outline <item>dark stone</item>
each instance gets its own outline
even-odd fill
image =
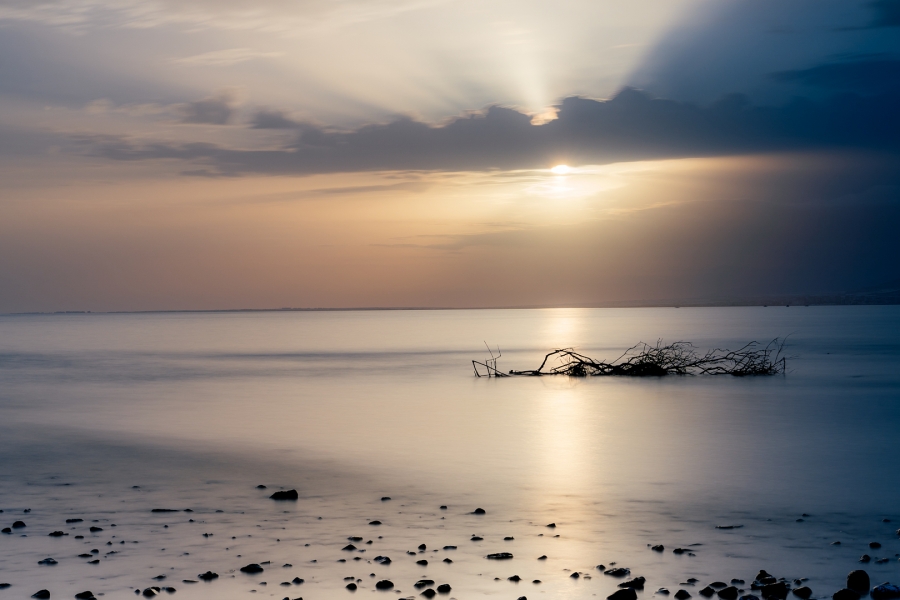
[[[163,513],[180,512],[176,509],[167,509],[155,508],[157,509],[152,509],[151,512],[156,513]]]
[[[756,574],[755,580],[760,581],[764,578],[771,577],[771,575],[765,570],[760,570],[757,575]]]
[[[808,587],[804,586],[792,590],[792,593],[803,600],[808,600],[812,595],[812,590]]]
[[[104,530],[100,527],[95,526],[91,526],[89,530],[90,532],[95,533],[103,531]]]
[[[358,536],[351,536],[347,538],[347,539],[353,542],[358,542],[363,540],[363,538]]]
[[[636,591],[632,588],[623,588],[625,589],[620,589],[615,592],[607,597],[607,600],[637,600],[637,596]]]
[[[785,600],[789,589],[786,583],[782,582],[776,582],[778,583],[767,584],[760,590],[762,598],[765,600],[772,598],[779,600]]]
[[[555,528],[556,526],[556,524],[554,523],[549,523],[551,524],[547,524],[546,527],[551,528]]]
[[[443,594],[449,594],[452,588],[449,584],[442,584],[437,587],[437,592]]]
[[[277,491],[270,496],[270,499],[277,500],[298,500],[299,496],[298,492],[294,489],[289,490]]]
[[[93,600],[94,598],[94,594],[90,591],[85,591],[83,592],[77,593],[75,594],[75,598],[79,600]]]
[[[718,597],[724,600],[737,600],[739,593],[736,587],[733,586],[729,586],[722,589],[717,592]]]
[[[688,552],[688,550],[684,548],[675,548],[673,551],[674,554],[679,555],[683,554],[686,552]]]
[[[439,508],[442,510],[447,510],[447,505],[441,505]]]
[[[210,571],[198,575],[198,579],[205,581],[211,581],[219,577],[218,574]]]
[[[267,486],[263,485],[264,484],[260,484],[255,487],[258,489],[267,489]]]
[[[727,587],[727,583],[720,581],[717,581],[710,583],[709,586],[715,589],[721,589]]]
[[[353,551],[357,549],[353,544],[349,544],[342,548],[343,551]]]
[[[430,588],[424,590],[421,594],[421,595],[426,597],[427,598],[433,598],[436,594],[435,590]]]
[[[240,571],[247,574],[255,574],[263,572],[265,570],[260,565],[255,563],[252,563],[240,568]]]
[[[667,595],[670,593],[668,589],[666,588],[659,588],[656,593],[659,594],[663,595]]]
[[[443,547],[443,550],[456,550],[457,548],[457,546],[453,545],[448,545]]]
[[[161,588],[155,587],[150,587],[143,590],[142,595],[145,597],[149,598],[157,596]]]
[[[69,534],[60,531],[54,531],[47,535],[53,537],[61,537]]]
[[[425,587],[429,587],[434,585],[434,580],[428,579],[421,579],[414,584],[414,588],[420,589]]]
[[[0,583],[0,589],[6,589],[12,586],[11,585],[10,583],[9,583]]]
[[[83,522],[83,519],[79,518],[70,518],[65,521],[68,524],[72,523],[76,523]]]
[[[772,584],[777,582],[776,578],[770,575],[758,579],[759,583],[766,585]]]
[[[643,590],[646,580],[642,575],[631,580],[622,583],[617,586],[623,588],[632,588],[638,590]]]
[[[841,542],[839,541],[835,541],[830,544],[832,545],[841,545]]]
[[[573,572],[570,576],[570,578],[572,578],[576,579],[580,578],[580,573],[578,572]]]
[[[758,596],[750,594],[748,595],[741,596],[739,600],[760,600]]]
[[[514,539],[514,537],[510,536],[506,536],[508,537],[504,537],[504,541],[513,541]]]
[[[58,562],[54,559],[49,557],[39,561],[38,560],[38,564],[41,565],[53,566],[58,564]]]
[[[305,580],[301,578],[297,577],[296,577],[290,582],[293,583],[295,585],[299,585],[304,583]]]
[[[712,588],[713,587],[707,586],[702,589],[699,592],[700,595],[709,598],[716,594],[716,591]]]
[[[858,562],[863,563],[867,563],[871,561],[871,557],[869,555],[865,554],[860,557],[860,558]]]
[[[416,561],[416,563],[417,565],[426,566],[428,565],[428,561],[424,559],[423,559]]]
[[[473,535],[470,539],[470,541],[482,541],[483,539],[483,538],[479,536]]]
[[[860,600],[860,594],[855,591],[845,588],[834,593],[832,597],[833,600]]]
[[[692,597],[691,596],[691,595],[688,591],[681,589],[675,593],[674,597],[678,600],[686,600]]]
[[[443,561],[444,563],[448,563],[449,564],[453,562],[450,558],[444,558]]]
[[[881,548],[882,545],[878,542],[870,542],[868,545],[870,549],[877,549]]]
[[[10,534],[12,531],[10,527],[6,527],[1,530],[0,531],[1,532],[6,534]]]
[[[866,571],[862,570],[855,570],[848,574],[846,587],[851,590],[858,592],[860,594],[868,594],[870,587],[870,579]]]
[[[26,527],[26,524],[22,521],[16,521],[12,524],[12,528],[16,529],[17,528],[22,528]]]
[[[604,571],[604,574],[615,577],[625,577],[630,575],[630,569],[626,568],[614,568]]]
[[[744,526],[742,525],[721,525],[714,528],[722,530],[728,530],[741,528]]]
[[[482,515],[486,514],[486,511],[484,509],[480,508],[476,508],[473,512],[472,514],[478,515]]]
[[[871,591],[872,600],[890,600],[900,598],[900,586],[894,585],[889,583],[885,583],[874,587]]]
[[[377,526],[382,525],[382,522],[377,520],[374,520],[369,522],[369,525]]]
[[[395,585],[389,580],[381,580],[376,583],[376,589],[385,590],[392,589]]]
[[[732,585],[742,585],[746,582],[742,579],[732,579],[731,582]]]
[[[47,589],[42,589],[30,596],[39,600],[46,600],[50,598],[50,593]]]
[[[425,551],[427,548],[427,546],[423,543],[418,546],[418,550],[421,551]]]
[[[521,581],[521,579],[518,575],[514,575],[510,577],[509,576],[508,580],[513,582],[517,582]]]
[[[666,549],[665,548],[664,546],[660,544],[661,545],[656,545],[652,546],[651,550],[658,552],[662,552]]]
[[[504,560],[513,558],[513,554],[508,552],[501,552],[499,553],[493,553],[486,556],[487,559],[498,560]]]
[[[357,588],[357,584],[355,583],[350,583],[345,586],[347,590],[351,591],[355,591]]]
[[[386,496],[381,498],[381,501],[390,501],[391,499],[391,497],[388,497]]]

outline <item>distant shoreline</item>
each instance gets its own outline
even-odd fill
[[[613,309],[636,308],[701,308],[784,307],[839,306],[891,306],[900,305],[900,296],[879,297],[847,295],[843,296],[811,297],[776,297],[757,300],[710,301],[698,300],[646,302],[613,302],[588,305],[540,305],[461,307],[307,307],[259,308],[201,309],[182,309],[99,311],[83,310],[0,313],[0,316],[29,316],[106,314],[171,314],[176,313],[193,314],[243,313],[298,312],[360,312],[383,311],[439,311],[462,310],[531,310],[554,309]]]

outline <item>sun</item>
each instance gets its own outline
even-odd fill
[[[564,175],[568,174],[571,170],[569,166],[561,164],[554,166],[551,170],[552,173],[558,175]]]

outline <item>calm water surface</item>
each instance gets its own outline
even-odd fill
[[[373,586],[368,574],[393,578],[403,597],[419,593],[408,582],[425,575],[453,584],[453,597],[606,597],[617,584],[593,567],[614,561],[649,579],[644,597],[663,585],[674,591],[685,578],[751,580],[760,567],[789,578],[808,577],[817,597],[830,597],[863,552],[891,560],[867,567],[875,580],[900,580],[899,542],[900,517],[900,307],[762,307],[756,308],[330,312],[0,316],[0,520],[30,519],[27,537],[0,537],[0,572],[25,598],[41,587],[57,586],[63,598],[88,588],[118,598],[152,584],[151,576],[166,572],[179,597],[207,597],[209,589],[179,582],[209,568],[223,573],[270,555],[272,565],[308,580],[304,587],[281,588],[282,572],[253,581],[239,573],[215,583],[218,597],[344,597],[344,576],[359,576],[365,595]],[[570,346],[597,358],[612,359],[637,341],[690,340],[703,350],[789,335],[789,374],[765,378],[677,377],[647,379],[475,378],[469,361],[485,358],[484,340],[502,351],[501,368],[535,368],[549,349]],[[369,552],[391,553],[390,570],[339,552],[348,535],[374,537]],[[84,540],[46,538],[46,533],[81,515],[108,524]],[[266,500],[255,484],[300,489],[301,501],[286,508]],[[451,565],[439,553],[423,568],[406,552],[424,541],[430,550],[458,544]],[[195,508],[194,519],[148,514],[160,504]],[[90,568],[76,555],[101,543],[104,560]],[[484,553],[512,550],[517,558],[503,563],[483,560]],[[669,549],[692,544],[695,556],[674,556]],[[591,581],[571,579],[570,572],[594,570]],[[36,566],[47,555],[60,561],[56,567]],[[488,510],[487,518],[466,514],[478,505]],[[374,534],[367,521],[376,518],[386,523]],[[668,549],[659,555],[646,547],[659,542]],[[107,540],[122,547],[107,558]],[[530,583],[509,583],[514,573]]]

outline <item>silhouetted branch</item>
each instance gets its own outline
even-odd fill
[[[681,341],[664,345],[661,339],[653,346],[642,342],[628,349],[619,357],[611,362],[599,361],[579,353],[570,348],[557,349],[547,354],[538,369],[520,371],[512,370],[506,375],[497,369],[497,360],[501,355],[493,356],[484,362],[472,361],[476,373],[480,378],[479,366],[484,367],[487,377],[565,375],[578,377],[593,376],[660,376],[672,374],[685,375],[731,375],[738,376],[784,374],[786,367],[786,358],[783,354],[786,339],[776,338],[764,346],[752,341],[736,351],[716,349],[700,354],[691,343]],[[556,366],[548,367],[548,363],[556,362]]]

